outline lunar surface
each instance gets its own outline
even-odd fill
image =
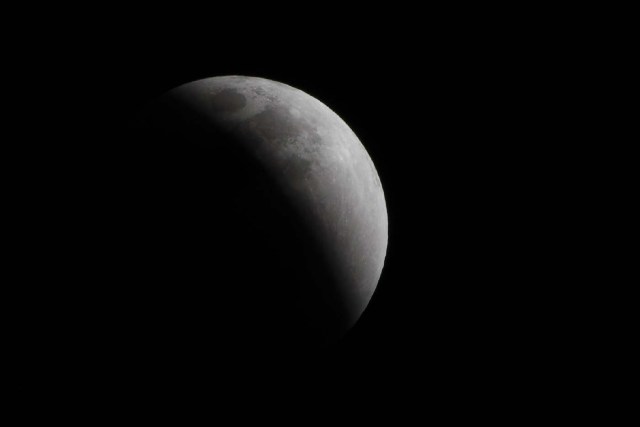
[[[383,190],[375,167],[359,139],[341,118],[317,99],[288,85],[260,78],[237,76],[224,76],[195,81],[173,89],[148,108],[141,122],[146,134],[165,139],[167,146],[193,145],[198,164],[193,168],[210,171],[183,182],[183,172],[162,187],[175,198],[169,204],[175,207],[191,198],[202,199],[196,207],[188,202],[184,209],[193,211],[194,219],[207,224],[207,232],[194,228],[184,232],[197,241],[199,234],[209,233],[211,245],[200,241],[198,262],[211,268],[211,278],[220,278],[219,269],[232,264],[224,273],[229,294],[200,295],[199,299],[229,298],[233,300],[219,306],[235,306],[227,315],[247,319],[247,329],[253,323],[269,324],[259,334],[279,334],[291,324],[300,325],[284,334],[283,340],[295,340],[315,329],[323,331],[322,336],[339,336],[353,326],[367,306],[375,290],[383,268],[387,245],[387,213]],[[255,265],[263,266],[264,274],[255,271],[249,280],[243,275]],[[216,255],[206,255],[208,247],[215,247]],[[216,285],[201,279],[203,287]],[[275,262],[280,264],[276,272],[270,270]],[[276,323],[269,323],[272,316],[281,318]],[[184,242],[172,246],[194,246]],[[169,163],[159,169],[170,170]],[[181,277],[181,283],[192,279]]]

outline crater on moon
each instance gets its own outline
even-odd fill
[[[211,97],[211,104],[214,112],[226,112],[230,113],[238,111],[245,107],[247,102],[245,96],[233,89],[225,89]]]

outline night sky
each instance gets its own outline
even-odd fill
[[[389,221],[389,242],[385,266],[375,294],[360,321],[328,357],[328,366],[362,384],[426,387],[443,402],[461,390],[481,394],[497,382],[503,391],[546,372],[554,345],[563,345],[565,333],[552,326],[569,291],[559,291],[551,267],[561,261],[557,244],[553,252],[544,249],[554,211],[538,202],[556,158],[553,149],[557,136],[548,131],[552,113],[539,108],[553,70],[547,63],[534,60],[539,54],[527,32],[518,32],[519,19],[497,26],[476,19],[474,11],[447,11],[435,10],[392,12],[382,8],[347,15],[332,9],[304,12],[304,18],[288,20],[263,19],[258,11],[249,17],[212,10],[172,10],[163,18],[142,13],[92,30],[90,21],[60,41],[65,53],[42,60],[52,69],[67,60],[74,64],[63,72],[52,98],[66,100],[57,108],[69,131],[61,134],[74,145],[60,170],[65,190],[55,196],[56,206],[73,206],[56,210],[64,226],[53,233],[71,238],[65,263],[54,266],[57,271],[72,271],[66,295],[56,294],[84,316],[92,317],[90,301],[118,301],[116,296],[88,290],[77,283],[91,283],[96,277],[114,284],[123,268],[113,265],[109,255],[128,245],[127,230],[108,224],[124,224],[122,207],[133,194],[126,181],[143,151],[125,136],[128,121],[150,100],[181,84],[202,78],[226,75],[256,76],[283,82],[316,97],[338,114],[355,132],[373,160],[385,191]],[[295,369],[303,378],[322,369],[311,363]],[[90,30],[92,35],[86,46],[78,41]],[[81,336],[91,335],[91,328],[83,325]],[[68,335],[69,343],[77,343],[77,334]],[[75,324],[73,315],[64,324]]]

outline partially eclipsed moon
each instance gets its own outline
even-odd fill
[[[341,118],[317,99],[288,85],[260,78],[237,76],[226,76],[200,80],[177,87],[163,97],[164,117],[172,117],[208,136],[201,139],[203,144],[211,147],[213,157],[219,144],[236,144],[248,156],[265,170],[266,175],[281,192],[313,237],[318,252],[331,272],[324,284],[340,307],[341,331],[345,331],[357,321],[371,299],[381,274],[385,258],[388,236],[387,211],[382,187],[375,166],[359,139]],[[222,134],[230,138],[220,143]]]

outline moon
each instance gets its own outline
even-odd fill
[[[269,327],[260,329],[260,334],[283,336],[294,341],[317,330],[323,331],[322,336],[341,336],[353,326],[365,310],[375,290],[383,269],[388,241],[388,222],[384,192],[376,169],[364,146],[345,122],[322,102],[302,91],[282,83],[262,78],[242,76],[223,76],[194,81],[171,90],[146,109],[138,125],[152,147],[156,138],[167,140],[167,146],[197,146],[197,168],[207,170],[208,177],[189,178],[200,188],[195,195],[185,182],[166,192],[173,194],[172,206],[180,205],[190,197],[206,200],[206,205],[187,206],[208,228],[213,244],[235,268],[226,275],[239,278],[228,282],[226,288],[234,288],[232,304],[243,319],[252,318],[247,324],[266,323]],[[243,270],[250,270],[256,261],[265,269],[264,276],[257,272],[249,281],[261,284],[243,282]],[[228,262],[199,255],[199,262],[212,265],[211,276],[215,279],[217,266]],[[284,333],[290,324],[307,325]],[[273,263],[280,263],[276,273],[268,271]],[[201,232],[196,228],[190,231],[193,239]],[[276,323],[269,323],[272,316],[280,318]],[[261,307],[259,316],[253,316],[257,307]],[[289,270],[297,272],[289,278]]]

